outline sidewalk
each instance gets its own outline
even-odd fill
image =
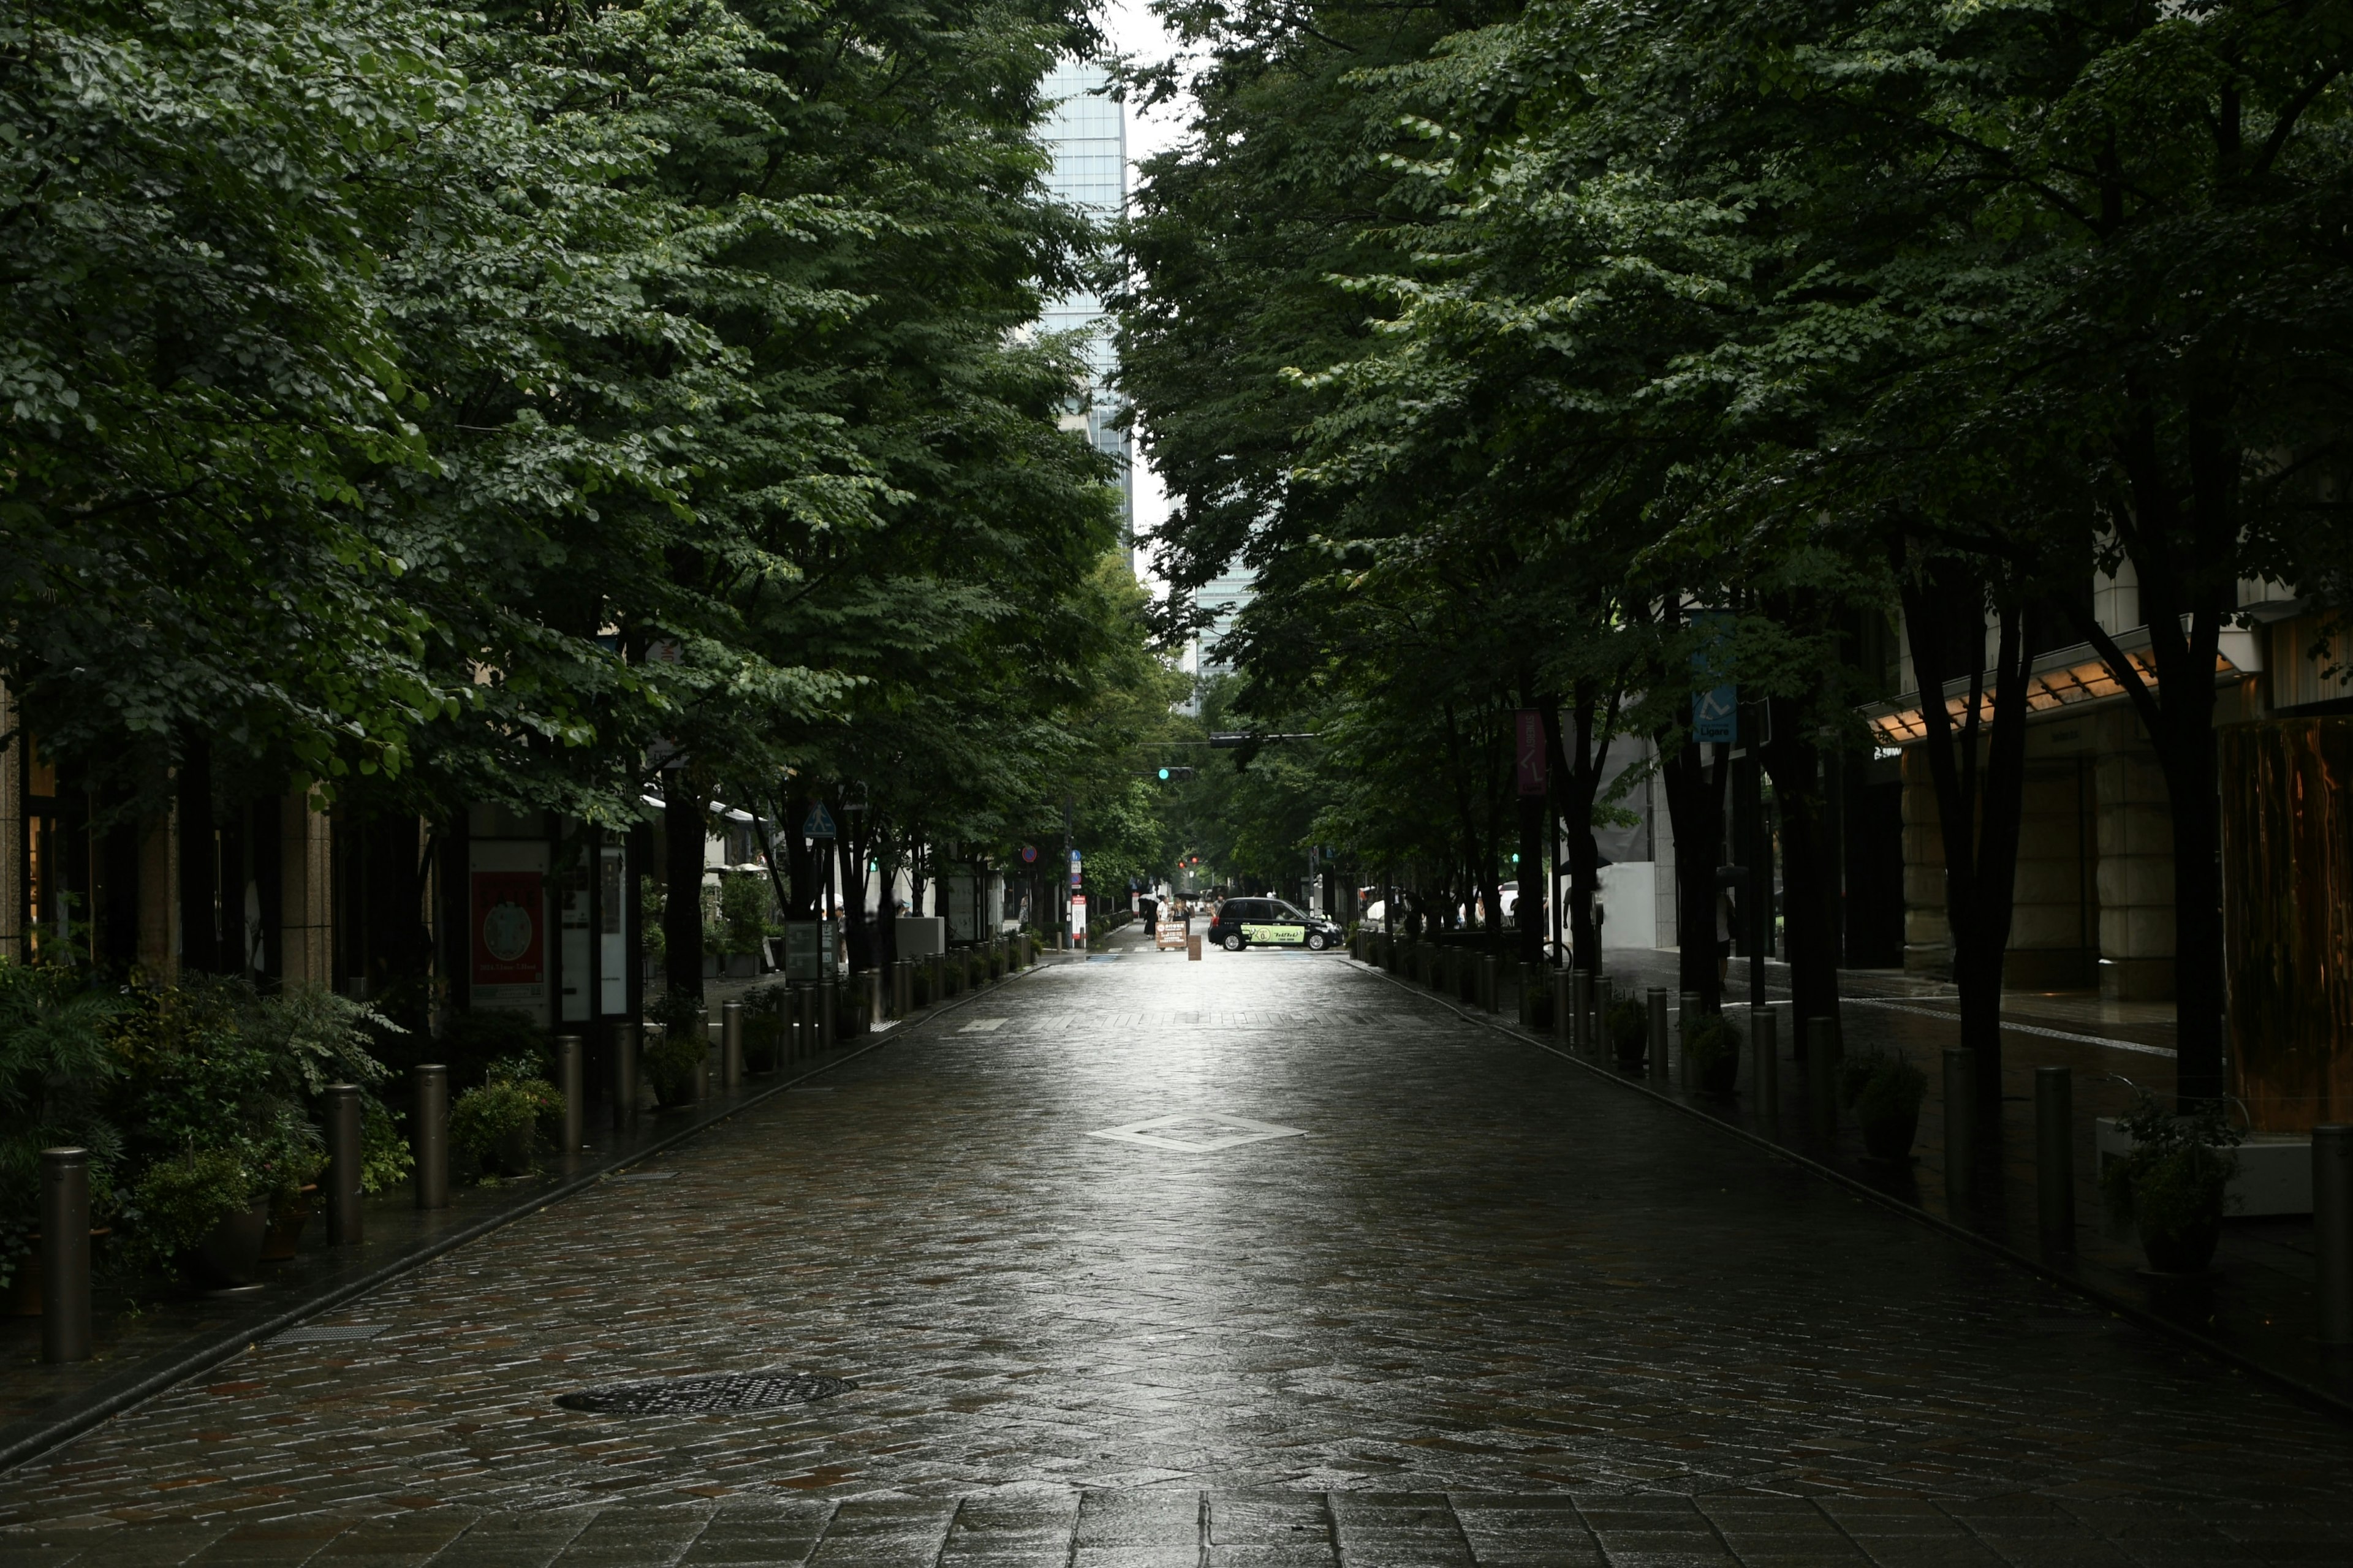
[[[1189,960],[1119,949],[1064,961],[739,1113],[622,1181],[599,1184],[323,1315],[339,1340],[271,1341],[0,1478],[0,1561],[32,1568],[2214,1568],[2344,1561],[2353,1549],[2353,1426],[1675,1106],[1332,956],[1255,951]],[[751,1396],[798,1379],[822,1390]]]
[[[765,1074],[750,1074],[737,1091],[720,1091],[714,1048],[712,1097],[692,1106],[641,1110],[638,1127],[625,1134],[612,1127],[609,1099],[589,1100],[587,1148],[547,1157],[540,1173],[488,1187],[453,1182],[448,1209],[418,1211],[408,1185],[365,1199],[360,1246],[328,1247],[322,1218],[306,1225],[295,1258],[264,1267],[262,1281],[239,1289],[133,1301],[102,1281],[94,1302],[95,1354],[84,1362],[53,1365],[41,1361],[39,1318],[0,1318],[0,1471],[69,1440],[102,1420],[517,1219],[597,1184],[783,1092],[991,992],[970,992],[877,1027],[873,1034]],[[751,982],[712,982],[712,1007],[742,994]]]
[[[1941,1051],[1958,1043],[1957,1011],[1949,991],[1903,975],[1843,974],[1841,1028],[1850,1051],[1879,1046],[1904,1052],[1929,1079],[1911,1162],[1897,1167],[1866,1158],[1849,1118],[1827,1146],[1810,1136],[1805,1070],[1796,1059],[1785,965],[1767,963],[1767,994],[1777,1015],[1778,1116],[1762,1115],[1745,1046],[1738,1086],[1728,1099],[1678,1090],[1679,1031],[1670,1028],[1670,1068],[1662,1077],[1626,1071],[1596,1058],[1588,1067],[1819,1164],[1890,1200],[1981,1237],[2121,1311],[2145,1317],[2353,1415],[2353,1351],[2316,1342],[2316,1263],[2309,1215],[2229,1219],[2212,1270],[2191,1281],[2148,1273],[2136,1238],[2111,1230],[2097,1184],[2093,1121],[2127,1109],[2136,1085],[2165,1100],[2175,1090],[2170,1024],[2151,1016],[2159,1009],[2024,994],[2006,999],[2004,1040],[2003,1104],[1980,1111],[1984,1146],[1974,1191],[1956,1203],[1945,1180]],[[2060,1064],[2073,1068],[2077,1234],[2073,1256],[2046,1256],[2038,1234],[2032,1095],[2033,1068]],[[1607,966],[1617,995],[1641,998],[1649,986],[1667,990],[1672,1018],[1679,998],[1676,953],[1614,951]],[[1725,1012],[1745,1029],[1748,990],[1746,961],[1734,960]],[[1481,1016],[1517,1035],[1515,971],[1500,1014]],[[1527,1037],[1557,1049],[1549,1033]]]

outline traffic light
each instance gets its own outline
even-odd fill
[[[1195,769],[1189,766],[1161,766],[1156,772],[1157,781],[1165,783],[1174,781],[1188,780],[1195,776]]]

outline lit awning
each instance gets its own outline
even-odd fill
[[[2127,698],[2124,685],[2088,644],[2078,644],[2039,658],[2029,675],[2026,702],[2030,714]],[[1860,710],[1880,747],[1898,747],[1924,739],[1927,733],[1923,708],[1914,693],[1908,700],[1868,705]],[[2232,629],[2221,633],[2215,666],[2217,685],[2240,679],[2261,669],[2260,644],[2254,632]],[[2121,649],[2143,682],[2153,689],[2159,683],[2146,628],[2137,628],[2137,646]],[[1947,682],[1945,689],[1949,722],[1957,729],[1967,718],[1968,679],[1965,677]],[[1979,724],[1991,724],[1994,695],[1989,689],[1980,694]]]

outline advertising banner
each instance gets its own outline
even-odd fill
[[[545,983],[543,873],[536,871],[475,871],[471,872],[471,917],[472,983],[477,986],[541,985]]]

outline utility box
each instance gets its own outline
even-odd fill
[[[896,920],[897,955],[902,959],[919,960],[945,952],[947,922],[944,916],[899,916]]]

